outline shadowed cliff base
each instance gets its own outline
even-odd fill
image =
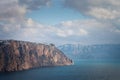
[[[58,66],[71,65],[73,63],[72,60],[65,56],[63,52],[62,52],[54,46],[54,44],[47,45],[39,43],[35,43],[23,41],[9,40],[0,40],[0,71],[4,72],[9,71],[14,71],[27,70],[27,69],[43,67],[50,66]]]

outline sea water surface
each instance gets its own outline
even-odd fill
[[[34,69],[24,71],[12,72],[8,72],[2,73],[1,71],[0,76],[0,80],[120,80],[120,60],[106,60],[108,61],[100,60],[101,61],[97,60],[98,61],[94,60],[76,60],[78,61],[74,61],[74,65],[66,66],[54,67],[50,67]]]

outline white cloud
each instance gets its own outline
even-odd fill
[[[10,1],[5,0],[1,0],[0,5],[0,38],[3,39],[14,39],[31,41],[40,42],[57,43],[55,44],[68,43],[80,42],[83,43],[119,43],[120,39],[120,32],[118,27],[114,26],[115,25],[119,25],[120,20],[115,18],[119,18],[119,7],[118,9],[114,8],[116,9],[113,8],[120,5],[119,4],[115,2],[112,3],[110,2],[114,0],[110,0],[109,5],[110,5],[114,6],[109,8],[108,7],[104,5],[102,7],[102,3],[105,4],[109,3],[104,0],[100,1],[101,0],[91,0],[91,2],[87,0],[84,0],[83,2],[80,0],[75,0],[73,3],[73,0],[69,0],[68,1],[69,2],[67,5],[75,8],[80,11],[86,15],[95,17],[96,19],[88,19],[69,21],[64,21],[56,25],[50,26],[52,25],[44,25],[36,22],[30,18],[26,18],[25,15],[28,10],[36,9],[40,7],[39,5],[34,5],[34,6],[27,4],[30,3],[32,1],[33,3],[33,0],[20,0],[23,2],[19,2],[18,0],[8,0]],[[49,3],[49,0],[45,0],[41,5],[41,6],[50,4]],[[117,22],[105,21],[109,19],[116,19]],[[25,3],[23,7],[22,4],[24,1],[25,1]],[[85,5],[86,3],[90,5]],[[101,21],[97,20],[97,19],[101,19],[99,20]],[[103,21],[100,20],[104,19]],[[69,1],[70,1],[72,2],[70,3]],[[34,4],[36,3],[35,1]],[[39,0],[41,1],[43,0]]]
[[[96,17],[94,18],[103,19],[114,19],[118,17],[120,13],[115,10],[110,10],[102,8],[98,8],[94,7],[96,8],[91,8],[91,10],[87,13],[90,15]]]
[[[120,27],[120,20],[119,22],[120,16],[120,0],[73,0],[75,1],[71,0],[65,0],[65,4],[64,5],[68,8],[76,10],[80,12],[80,14],[85,15],[83,16],[87,16],[90,18],[86,21],[78,21],[78,25],[75,21],[74,23],[75,23],[74,25],[75,27],[79,25],[79,27],[80,27],[86,31],[87,31],[87,36],[88,41],[98,41],[100,43],[101,41],[106,42],[108,42],[106,41],[113,43],[111,42],[115,43],[115,42],[119,43],[119,39],[120,35],[119,33]]]
[[[86,30],[82,29],[80,29],[79,32],[78,36],[79,35],[84,35],[84,36],[88,34],[88,32]]]
[[[60,34],[57,36],[62,37],[64,37],[64,39],[69,41],[70,42],[77,42],[92,43],[119,43],[120,38],[118,37],[120,37],[119,33],[116,33],[116,30],[118,30],[117,28],[110,24],[109,26],[108,23],[103,23],[98,21],[94,19],[85,19],[87,20],[83,19],[85,20],[79,20],[64,22],[64,25],[63,22],[57,25],[60,28],[58,29],[62,32],[55,32]],[[69,34],[67,31],[71,30]],[[69,22],[70,24],[70,25],[68,24]]]
[[[26,19],[25,15],[28,11],[29,13],[29,10],[32,10],[41,8],[43,6],[48,6],[51,2],[51,0],[8,0],[10,1],[6,0],[1,0],[0,3],[0,22],[5,23],[21,23],[25,21],[26,21]]]
[[[71,26],[69,25],[63,25],[63,23],[61,23],[57,25],[52,26],[46,25],[41,24],[34,21],[30,18],[31,19],[26,20],[26,22],[21,25],[22,24],[17,25],[13,24],[7,24],[4,26],[2,26],[0,30],[1,30],[0,34],[1,39],[14,39],[23,40],[39,42],[43,42],[52,43],[50,42],[57,44],[68,43],[72,43],[76,42],[77,43],[82,42],[87,44],[88,43],[119,43],[120,40],[119,36],[119,32],[115,27],[111,26],[107,27],[105,22],[104,24],[99,22],[98,22],[95,20],[94,19],[80,20],[71,21]],[[65,22],[64,20],[64,24],[68,23],[67,21]],[[14,27],[11,26],[15,25],[14,26]]]
[[[26,23],[28,24],[26,25],[30,27],[33,26],[31,27],[35,26],[34,21],[30,18],[29,17]]]
[[[64,26],[69,26],[67,27],[72,26],[72,21],[70,21],[64,22],[64,21],[60,23]]]
[[[60,27],[59,30],[56,31],[57,35],[61,37],[68,37],[74,35],[74,31],[69,29],[62,30]]]
[[[26,12],[26,8],[19,5],[17,0],[12,0],[8,1],[4,0],[1,0],[0,5],[0,21],[14,23],[18,21],[22,21],[24,18],[24,16]]]
[[[65,0],[65,6],[69,7],[70,8],[74,9],[78,11],[84,15],[91,16],[97,19],[103,19],[101,20],[105,19],[110,20],[108,19],[113,19],[120,18],[120,7],[119,9],[120,5],[120,0],[73,0],[75,1],[71,0]]]
[[[27,18],[25,17],[26,13],[30,10],[38,9],[43,6],[49,6],[51,2],[51,0],[8,0],[10,1],[6,0],[1,0],[0,3],[0,38],[3,39],[13,39],[28,40],[32,40],[34,38],[35,38],[34,40],[37,40],[37,38],[42,36],[43,38],[44,36],[44,34],[47,29],[45,30],[45,26],[32,20],[31,18]]]

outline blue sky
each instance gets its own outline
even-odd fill
[[[0,5],[0,39],[9,39],[22,40],[34,42],[47,43],[53,43],[57,45],[66,44],[120,44],[120,0],[8,0],[1,0]]]
[[[36,21],[44,24],[54,25],[59,23],[63,21],[76,20],[80,19],[84,19],[86,17],[84,16],[77,11],[72,9],[67,8],[63,6],[62,7],[63,3],[62,0],[61,1],[59,0],[54,0],[54,4],[53,2],[52,5],[48,6],[50,7],[46,6],[42,7],[41,9],[35,10],[26,14],[26,17],[31,18]]]

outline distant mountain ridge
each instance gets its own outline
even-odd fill
[[[54,44],[47,45],[39,43],[36,43],[24,41],[8,40],[0,40],[0,71],[15,71],[24,70],[32,68],[42,67],[49,66],[55,66],[70,65],[72,64],[72,60],[67,57],[66,56],[65,54],[54,46]]]
[[[58,47],[58,48],[71,58],[78,59],[120,59],[120,44],[103,44],[99,45],[101,44],[95,45],[88,45],[74,44],[64,44],[66,45],[62,45]]]

